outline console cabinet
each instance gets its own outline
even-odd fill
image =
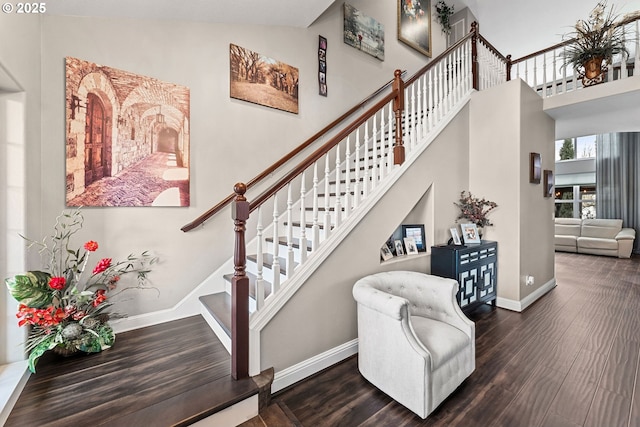
[[[467,313],[481,304],[490,303],[495,306],[497,294],[497,259],[498,251],[497,242],[484,240],[478,244],[431,246],[431,274],[443,277],[452,278],[458,281],[459,285],[457,300],[463,312]]]

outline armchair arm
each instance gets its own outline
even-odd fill
[[[631,228],[624,228],[615,236],[616,240],[634,240],[635,238],[636,233],[635,229]]]
[[[380,291],[368,285],[367,278],[357,281],[353,288],[353,295],[356,302],[388,316],[396,320],[400,320],[403,316],[406,317],[406,313],[408,302],[406,299]]]

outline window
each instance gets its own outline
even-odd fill
[[[596,218],[596,195],[595,186],[591,185],[577,185],[565,187],[555,187],[555,217],[560,218],[572,218],[591,219]]]
[[[563,140],[559,140],[555,142],[555,160],[557,161],[590,158],[596,157],[596,136],[593,135],[574,138],[567,138]]]

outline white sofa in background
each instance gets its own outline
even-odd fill
[[[424,419],[475,370],[475,325],[462,312],[456,301],[458,284],[455,280],[409,271],[394,271],[375,274],[362,278],[353,286],[353,295],[357,303],[359,356],[358,363],[360,372],[369,382],[401,404]]]
[[[555,218],[555,250],[559,251],[589,254],[612,256],[620,258],[630,258],[636,232],[631,228],[622,228],[622,220],[616,219],[593,219]]]

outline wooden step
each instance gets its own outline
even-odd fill
[[[200,296],[199,299],[203,306],[218,323],[229,337],[231,336],[231,312],[232,310],[231,295],[225,292],[220,292],[208,295]]]
[[[96,424],[114,426],[180,426],[187,425],[232,406],[250,396],[260,395],[261,387],[252,379],[236,381],[231,377],[229,354],[202,317],[198,315],[118,334],[114,347],[97,354],[62,357],[50,352],[42,356],[37,366],[37,373],[30,377],[4,426],[39,426],[46,427]]]

